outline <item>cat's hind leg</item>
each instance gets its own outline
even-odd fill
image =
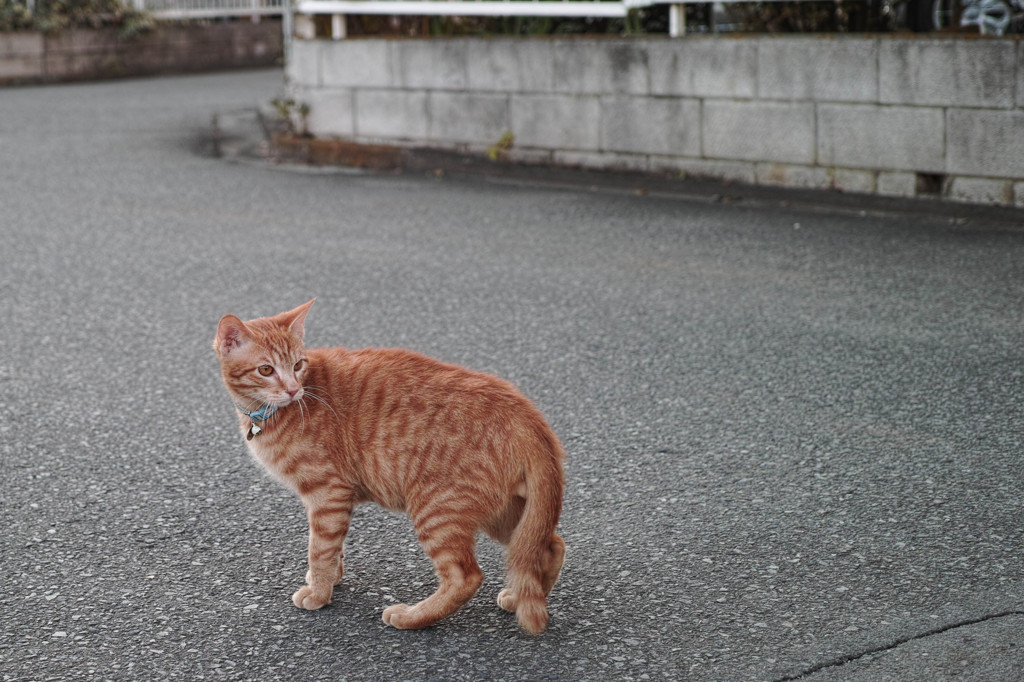
[[[525,500],[523,496],[514,493],[510,498],[504,509],[485,529],[488,535],[496,541],[506,547],[510,544],[513,533],[521,518],[525,505]],[[514,593],[508,588],[504,588],[498,593],[497,602],[502,609],[514,613],[516,609],[516,601]]]
[[[545,596],[550,594],[560,573],[564,560],[566,544],[557,534],[552,533],[551,538],[545,547],[541,551],[538,575],[542,591]],[[488,526],[487,531],[490,536],[505,546],[510,545],[514,530],[521,520],[525,505],[525,498],[515,494],[510,500],[502,514]],[[497,602],[502,609],[511,612],[516,612],[518,599],[514,590],[507,587],[499,592]]]
[[[564,561],[566,546],[564,540],[555,533],[543,555],[541,571],[541,581],[542,590],[545,596],[549,595],[560,574]],[[510,587],[500,590],[497,600],[498,605],[504,610],[515,613],[517,606],[517,598],[515,593]]]
[[[433,563],[440,583],[438,589],[426,599],[414,605],[394,604],[383,611],[382,618],[385,623],[399,629],[418,629],[430,626],[455,612],[473,597],[484,579],[476,561],[474,550],[475,540],[473,532],[468,532],[463,528],[449,526],[427,531],[419,530],[420,539]]]
[[[527,496],[518,523],[508,539],[506,562],[506,588],[498,594],[498,603],[503,609],[515,612],[519,623],[528,633],[539,634],[548,624],[547,598],[561,570],[565,553],[565,544],[555,531],[561,504],[561,487],[533,471],[527,470]]]

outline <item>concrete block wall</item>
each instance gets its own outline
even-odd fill
[[[534,162],[673,172],[763,184],[906,196],[924,195],[1024,207],[1024,41],[1010,39],[904,38],[896,36],[768,37],[733,38],[529,38],[296,40],[287,73],[293,96],[311,104],[310,129],[319,136],[337,136],[359,142],[427,146],[481,154],[509,131],[515,136],[511,157]]]

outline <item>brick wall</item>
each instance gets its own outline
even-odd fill
[[[185,25],[161,24],[153,31],[123,39],[117,28],[68,30],[49,35],[34,33],[0,33],[0,84],[66,81],[273,65],[280,60],[282,53],[281,22],[264,20],[258,24],[245,21]]]
[[[909,196],[938,195],[958,200],[1024,206],[1024,41],[992,38],[794,37],[591,39],[297,40],[287,71],[293,95],[311,105],[310,128],[316,134],[368,142],[439,147],[480,154],[509,131],[515,136],[513,159],[593,167],[669,171],[763,184]]]

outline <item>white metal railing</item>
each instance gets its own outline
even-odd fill
[[[293,16],[332,15],[332,38],[346,38],[345,15],[353,14],[433,16],[530,17],[576,17],[621,18],[628,16],[630,10],[660,4],[669,4],[670,35],[679,36],[685,33],[685,4],[679,0],[123,0],[139,11],[147,11],[158,19],[196,19],[247,16],[257,19],[261,16],[283,16],[286,46],[292,35]],[[309,23],[300,19],[295,24],[295,33],[302,37],[311,37]],[[693,2],[746,2],[751,0],[689,0]],[[24,0],[31,11],[38,0]],[[759,0],[763,2],[801,1],[797,0]]]
[[[680,36],[685,34],[685,4],[680,0],[293,0],[294,11],[298,16],[332,15],[332,37],[338,39],[346,37],[344,16],[348,14],[404,15],[427,16],[470,16],[575,17],[621,18],[627,16],[630,10],[661,4],[669,5],[669,35]],[[313,29],[299,18],[294,29],[299,37],[313,37],[307,33]],[[689,0],[700,3],[721,2],[727,3],[748,2],[752,0]],[[763,2],[781,2],[801,0],[759,0]]]
[[[123,0],[124,4],[138,11],[146,11],[159,19],[213,18],[220,17],[274,15],[284,15],[288,4],[288,0]],[[37,4],[37,0],[23,0],[28,10],[34,12]]]
[[[625,17],[631,7],[652,4],[646,0],[421,0],[296,0],[296,12],[302,14],[368,14],[391,15],[460,16],[589,17]]]
[[[158,19],[197,19],[222,17],[282,15],[286,12],[287,0],[125,0],[138,10],[148,12]]]

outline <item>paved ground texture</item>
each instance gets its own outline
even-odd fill
[[[1024,364],[1024,214],[767,193],[636,192],[632,186],[480,178],[297,172],[207,155],[213,114],[266,104],[283,89],[279,71],[0,90],[0,679],[235,680],[1013,680],[1024,670]],[[288,598],[304,576],[305,523],[299,502],[265,476],[245,453],[210,345],[220,315],[256,316],[284,310],[316,296],[307,334],[311,344],[404,346],[509,377],[539,404],[565,442],[570,460],[562,530],[571,552],[552,598],[550,630],[528,637],[495,605],[502,555],[486,540],[479,545],[486,579],[480,594],[448,622],[423,632],[395,632],[379,620],[386,605],[426,595],[434,579],[404,517],[360,507],[350,535],[347,575],[331,606],[317,613],[297,610]]]

